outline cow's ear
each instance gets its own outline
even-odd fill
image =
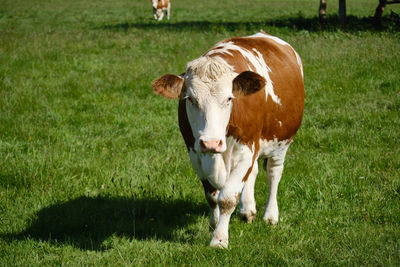
[[[182,77],[176,75],[170,74],[165,74],[152,82],[152,86],[155,93],[164,97],[172,99],[178,98],[182,90],[183,84],[184,81]]]
[[[236,77],[233,81],[233,91],[234,95],[249,95],[254,93],[264,88],[266,83],[266,81],[263,77],[256,73],[251,71],[244,71]]]

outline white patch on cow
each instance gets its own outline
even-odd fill
[[[267,38],[272,40],[275,41],[275,42],[281,44],[279,45],[290,46],[291,48],[290,44],[289,44],[281,39],[275,36],[271,36],[271,35],[264,34],[264,38]]]
[[[272,81],[269,75],[270,69],[264,59],[262,55],[258,50],[254,48],[250,51],[244,48],[234,44],[234,43],[230,41],[228,42],[221,42],[217,44],[215,49],[210,50],[206,55],[207,56],[217,53],[223,53],[232,56],[234,55],[229,51],[237,51],[243,55],[243,57],[251,63],[251,67],[249,64],[249,70],[257,73],[265,78],[266,82],[265,89],[266,95],[266,99],[268,99],[268,95],[272,97],[273,102],[277,103],[277,104],[281,105],[279,97],[275,94]]]
[[[282,122],[280,121],[278,121],[280,127],[282,127]]]
[[[233,137],[229,136],[228,138],[227,136],[227,149],[225,153],[223,153],[224,161],[226,165],[227,172],[230,173],[232,169],[236,168],[239,164],[241,162],[248,158],[250,156],[252,157],[254,149],[254,145],[253,145],[251,150],[247,145],[243,144]]]
[[[292,48],[296,56],[297,61],[300,68],[302,77],[304,78],[303,69],[302,61],[298,53]]]
[[[262,37],[263,38],[268,36],[269,35],[263,32],[258,32],[258,33],[248,36],[251,37]]]
[[[191,74],[192,75],[196,75],[199,79],[205,83],[215,82],[223,76],[233,72],[234,68],[226,62],[223,58],[219,57],[208,57],[207,55],[198,58],[188,63],[186,67],[187,71],[186,76]]]
[[[227,177],[227,173],[224,160],[223,161],[223,156],[220,154],[199,154],[199,156],[201,164],[202,171],[205,177],[215,189],[222,189],[225,184]]]
[[[157,9],[158,4],[158,0],[152,0],[152,4],[153,8]]]
[[[272,157],[282,155],[280,154],[285,153],[288,148],[290,144],[290,140],[286,140],[280,141],[276,138],[272,140],[265,140],[261,139],[259,142],[260,146],[259,155],[261,157]]]
[[[226,151],[226,128],[228,124],[231,112],[232,106],[231,100],[233,96],[232,93],[232,81],[234,77],[232,66],[228,65],[222,58],[216,57],[201,57],[189,63],[188,63],[185,76],[185,82],[187,89],[185,98],[187,98],[186,105],[186,109],[189,122],[191,126],[193,135],[195,139],[194,150],[200,152],[200,140],[204,141],[221,140],[222,144],[221,152]]]
[[[255,38],[259,37],[271,39],[276,42],[280,44],[286,46],[290,46],[291,48],[290,44],[289,44],[281,39],[275,36],[269,35],[265,33],[261,32],[260,32],[258,33],[257,33],[253,35],[249,36],[250,37],[257,37]]]
[[[255,65],[256,71],[255,71],[266,79],[265,92],[266,90],[266,98],[268,101],[268,95],[272,97],[273,102],[277,103],[277,104],[281,105],[281,102],[278,96],[275,94],[272,81],[269,76],[268,72],[271,72],[270,68],[267,66],[263,58],[261,53],[254,48],[253,47],[253,51],[257,54],[256,58],[259,65]],[[252,63],[253,65],[253,60]]]

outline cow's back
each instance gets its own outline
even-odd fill
[[[157,3],[157,9],[165,9],[167,8],[169,4],[169,0],[158,0]]]

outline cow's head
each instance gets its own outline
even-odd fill
[[[197,152],[204,153],[223,153],[226,149],[226,133],[232,109],[234,98],[246,97],[246,96],[264,88],[266,81],[262,76],[250,71],[246,71],[239,74],[235,73],[232,67],[219,57],[201,57],[187,64],[186,73],[180,76],[170,74],[166,74],[155,80],[152,84],[154,91],[158,94],[167,98],[176,98],[180,97],[185,102],[187,115],[195,141],[193,149]]]

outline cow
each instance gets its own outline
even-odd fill
[[[172,99],[179,98],[178,115],[179,127],[188,151],[191,163],[202,183],[210,209],[210,228],[213,232],[210,247],[228,248],[228,228],[231,215],[239,201],[239,216],[247,222],[252,222],[256,215],[256,205],[254,195],[255,180],[258,172],[258,158],[263,159],[269,185],[268,196],[263,217],[264,221],[273,225],[277,224],[279,215],[277,199],[278,185],[282,175],[286,153],[302,121],[305,95],[303,79],[303,68],[301,59],[294,49],[287,43],[262,31],[251,36],[231,38],[220,42],[198,58],[188,63],[185,72],[180,75],[166,74],[153,81],[152,86],[156,94]]]
[[[170,14],[171,4],[170,0],[150,0],[148,1],[152,2],[153,11],[153,15],[154,17],[157,21],[161,21],[162,20],[164,15],[164,11],[166,11],[168,21],[170,18]]]

